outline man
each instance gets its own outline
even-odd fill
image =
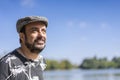
[[[47,18],[39,16],[27,16],[29,17],[25,17],[18,20],[16,25],[17,31],[19,34],[20,41],[21,47],[18,48],[9,53],[0,60],[0,80],[43,80],[43,70],[44,70],[46,66],[44,58],[40,55],[38,54],[45,48],[46,38],[46,29],[48,25],[48,21]]]

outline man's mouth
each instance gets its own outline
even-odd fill
[[[37,40],[36,43],[42,45],[44,44],[44,41],[41,40]]]

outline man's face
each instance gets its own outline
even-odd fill
[[[27,48],[32,52],[35,53],[33,52],[37,53],[41,52],[44,48],[45,47],[46,39],[46,28],[45,24],[38,22],[33,22],[35,23],[31,23],[27,25],[26,24],[25,32],[24,36],[25,35],[24,39],[24,43]]]

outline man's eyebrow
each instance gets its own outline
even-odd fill
[[[33,30],[34,29],[39,29],[36,27],[32,27],[29,29]]]
[[[31,27],[30,30],[36,30],[40,28],[35,27]],[[45,29],[46,31],[46,28],[42,28],[40,29]]]

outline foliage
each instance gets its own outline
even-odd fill
[[[118,58],[114,57],[111,61],[107,60],[107,58],[102,58],[98,59],[95,57],[91,58],[87,58],[83,60],[82,64],[80,64],[79,68],[86,69],[100,69],[113,68],[120,68],[120,57]]]
[[[62,60],[59,64],[59,68],[62,69],[71,69],[72,68],[72,64],[67,60]]]
[[[58,68],[58,62],[55,60],[46,60],[47,66],[47,70],[53,70]]]
[[[47,66],[47,70],[51,70],[60,69],[64,70],[62,69],[69,69],[73,68],[73,65],[67,60],[63,60],[59,61],[55,60],[47,60],[49,59],[46,60]]]

